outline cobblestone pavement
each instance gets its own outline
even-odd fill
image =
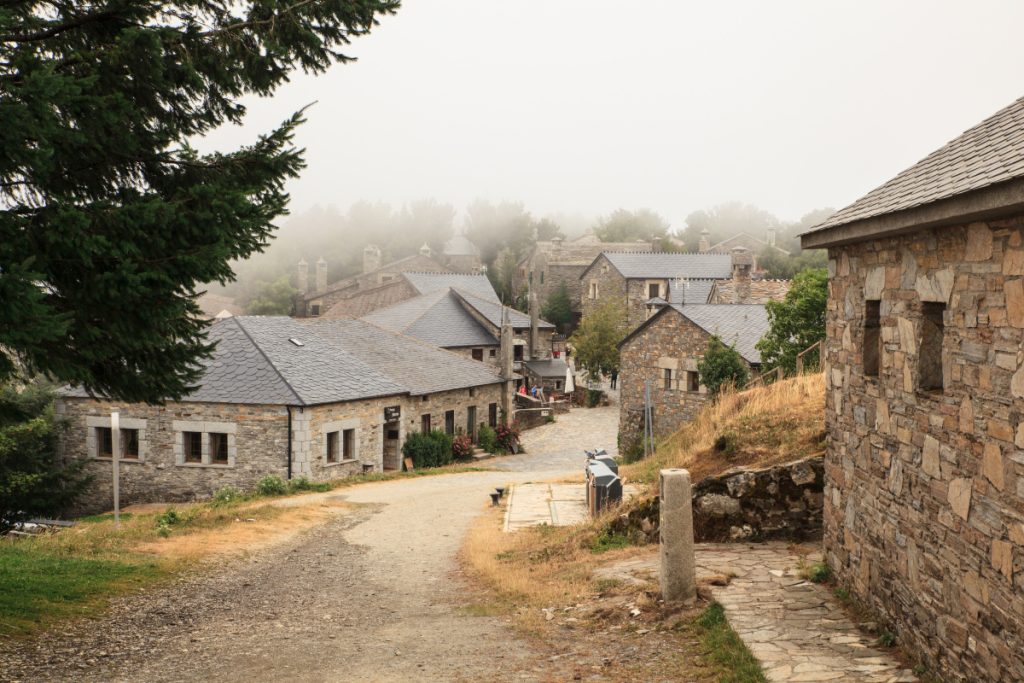
[[[522,442],[526,451],[523,455],[507,456],[484,461],[483,467],[522,472],[533,471],[578,471],[582,477],[586,458],[583,450],[599,447],[606,449],[610,455],[617,455],[618,406],[612,406],[591,409],[583,408],[574,408],[568,413],[557,415],[556,422],[525,431],[522,435]]]
[[[711,586],[713,597],[725,607],[729,623],[762,664],[769,681],[860,683],[912,683],[919,680],[910,670],[905,669],[889,654],[872,646],[873,638],[861,631],[848,617],[826,588],[806,581],[800,575],[800,558],[792,553],[787,544],[779,542],[762,544],[696,544],[696,559],[698,582],[722,575],[734,575],[727,586]],[[656,552],[650,556],[615,564],[598,572],[598,576],[634,582],[657,580],[659,559]],[[804,561],[810,563],[820,560],[820,554],[811,553]]]

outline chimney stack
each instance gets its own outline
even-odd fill
[[[708,229],[704,228],[701,232],[701,236],[699,241],[698,250],[700,252],[707,252],[710,248],[710,244],[709,237],[710,233]]]
[[[734,283],[735,297],[734,303],[744,303],[750,298],[750,291],[751,271],[753,263],[753,258],[749,251],[743,247],[736,247],[731,251],[732,271],[732,278]]]
[[[531,291],[529,297],[530,333],[529,346],[530,344],[529,353],[531,360],[539,360],[541,356],[539,328],[539,324],[538,299],[535,291]]]
[[[304,259],[300,259],[297,265],[297,289],[300,294],[305,294],[308,290],[308,264]]]
[[[321,292],[327,290],[327,262],[321,257],[316,264],[316,291]]]
[[[363,253],[363,275],[378,270],[381,266],[381,251],[376,245],[370,244],[365,247]]]
[[[773,247],[776,246],[776,227],[769,227],[767,230],[766,240],[768,245]]]
[[[502,306],[502,322],[499,340],[500,344],[499,352],[501,368],[501,376],[505,381],[505,389],[502,394],[502,404],[503,418],[506,424],[512,421],[514,410],[514,388],[513,353],[513,330],[507,307]]]
[[[426,243],[424,243],[419,250],[420,255],[429,258],[432,256],[432,250],[430,246]]]

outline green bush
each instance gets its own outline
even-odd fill
[[[603,391],[594,389],[587,389],[587,407],[592,408],[597,407],[601,403],[603,396]]]
[[[412,433],[403,445],[402,450],[404,457],[412,459],[414,468],[424,468],[444,466],[451,463],[453,459],[453,438],[440,430],[434,430],[428,433]]]
[[[697,368],[701,384],[707,387],[709,393],[713,398],[723,389],[728,386],[742,387],[747,383],[749,376],[747,367],[743,359],[735,349],[727,345],[717,336],[712,336],[709,341],[704,356],[698,361]]]
[[[164,513],[162,513],[155,518],[155,528],[159,536],[166,537],[170,535],[173,526],[183,521],[183,519],[176,510],[172,508],[168,508]]]
[[[301,476],[288,481],[288,493],[305,492],[324,492],[331,489],[331,485],[326,482],[312,482],[306,476]]]
[[[219,506],[225,505],[245,499],[245,494],[237,488],[231,485],[227,485],[218,489],[212,496],[212,505]]]
[[[259,480],[256,486],[256,493],[261,496],[274,496],[287,494],[288,490],[286,484],[279,476],[273,475],[267,475]]]
[[[738,436],[730,430],[719,435],[714,442],[714,450],[727,456],[735,454],[739,446]]]
[[[480,425],[478,433],[478,438],[479,446],[485,451],[489,453],[496,453],[498,448],[497,434],[495,430],[485,423]]]

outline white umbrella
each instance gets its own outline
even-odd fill
[[[575,388],[573,375],[571,366],[567,366],[566,376],[565,383],[565,393],[569,393],[573,392]]]

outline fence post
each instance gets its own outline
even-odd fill
[[[688,601],[696,596],[692,498],[690,475],[686,469],[666,469],[660,471],[660,580],[663,599],[667,602]]]

